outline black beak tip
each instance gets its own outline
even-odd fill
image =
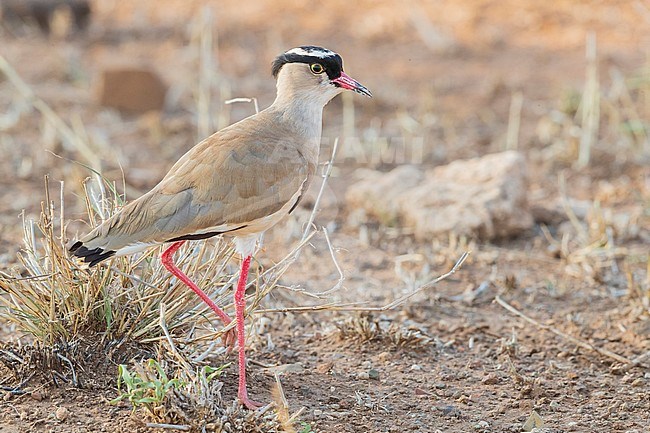
[[[355,92],[370,98],[374,97],[373,96],[369,89],[363,86],[361,86],[359,87],[354,89]]]

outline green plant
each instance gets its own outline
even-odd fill
[[[301,428],[300,433],[312,433],[313,431],[311,426],[309,423],[302,421],[304,422],[300,422]]]
[[[126,365],[122,364],[118,365],[118,379],[117,383],[119,395],[110,402],[114,404],[126,399],[133,405],[133,410],[141,406],[145,407],[154,418],[159,415],[161,406],[164,406],[165,400],[170,392],[176,389],[177,390],[187,385],[186,382],[178,378],[169,378],[159,362],[153,359],[148,359],[144,366],[136,365],[133,371],[129,370]]]
[[[127,399],[132,405],[134,411],[140,407],[144,407],[152,418],[159,420],[165,420],[168,415],[168,408],[174,398],[180,395],[190,395],[197,396],[205,393],[213,381],[217,379],[230,364],[226,364],[219,367],[203,366],[195,377],[186,371],[178,370],[178,376],[170,377],[166,372],[163,364],[153,359],[149,359],[142,364],[135,364],[131,370],[124,364],[118,365],[118,374],[117,385],[119,395],[109,403],[114,404]]]

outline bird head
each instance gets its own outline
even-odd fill
[[[346,74],[343,69],[343,62],[340,55],[325,48],[314,46],[301,46],[290,50],[277,57],[273,63],[272,74],[277,80],[278,93],[287,93],[294,97],[302,95],[320,100],[325,104],[334,97],[345,90],[350,90],[372,98],[371,92],[364,86]]]

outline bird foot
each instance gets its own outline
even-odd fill
[[[226,348],[226,353],[229,354],[236,348],[237,338],[236,329],[231,329],[222,334],[221,338],[225,348]]]
[[[239,395],[238,398],[243,405],[250,410],[256,410],[264,406],[264,404],[252,400],[246,395]]]

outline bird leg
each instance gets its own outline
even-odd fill
[[[232,320],[229,316],[212,301],[205,292],[204,292],[193,282],[174,264],[173,255],[185,242],[185,240],[174,242],[174,243],[163,252],[161,256],[161,261],[167,270],[181,281],[198,295],[217,315],[220,318],[224,325],[228,325]],[[230,329],[222,338],[226,347],[232,348],[235,342],[235,333]]]
[[[246,382],[246,367],[245,344],[245,329],[244,325],[245,303],[245,295],[247,279],[251,260],[251,256],[247,255],[243,260],[238,283],[236,291],[234,296],[236,309],[236,323],[238,352],[239,372],[239,378],[238,397],[245,406],[249,409],[254,410],[262,406],[262,404],[251,400],[248,396]]]

